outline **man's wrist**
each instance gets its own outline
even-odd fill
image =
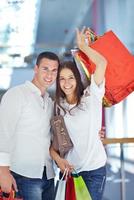
[[[0,175],[4,173],[2,172],[9,171],[9,166],[0,166]]]

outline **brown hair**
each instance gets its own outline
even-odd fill
[[[60,61],[58,56],[54,53],[53,52],[45,51],[47,52],[43,52],[39,54],[36,61],[36,65],[39,66],[42,59],[45,58],[52,60],[57,61],[60,66]]]

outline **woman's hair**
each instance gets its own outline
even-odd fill
[[[61,90],[60,83],[60,74],[62,69],[67,69],[71,70],[76,80],[76,94],[75,92],[77,101],[76,106],[78,106],[79,105],[81,100],[81,96],[83,95],[84,88],[81,77],[80,73],[78,69],[74,60],[72,61],[66,61],[61,63],[58,69],[57,79],[56,80],[56,101],[59,106],[62,107],[60,104],[60,99],[63,98],[63,100],[66,96],[65,93]]]

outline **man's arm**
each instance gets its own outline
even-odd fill
[[[12,90],[8,92],[3,96],[0,106],[0,186],[3,192],[7,193],[11,191],[12,185],[14,189],[17,190],[16,182],[10,172],[10,154],[11,146],[13,141],[13,137],[15,137],[15,131],[19,118],[20,120],[21,106],[21,102],[22,94],[21,96],[17,90],[17,92],[13,90],[12,92]]]
[[[106,135],[106,131],[105,126],[102,126],[101,130],[99,132],[99,136],[102,142],[103,142],[104,138],[105,140]]]

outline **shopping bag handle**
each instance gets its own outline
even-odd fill
[[[72,173],[72,177],[73,176],[79,177],[79,175],[76,169],[73,169]]]
[[[15,197],[15,191],[13,190],[12,189],[10,193],[8,193],[2,192],[1,188],[0,187],[0,192],[2,196],[3,197],[7,199],[8,200],[13,200]]]
[[[67,168],[65,168],[65,169],[62,176],[60,180],[62,181],[63,179],[67,180],[68,174],[69,172]]]

